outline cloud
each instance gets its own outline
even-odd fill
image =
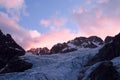
[[[73,39],[75,35],[71,33],[69,29],[63,29],[56,31],[57,30],[52,30],[47,33],[43,34],[42,34],[36,30],[27,30],[23,28],[21,27],[23,26],[17,25],[19,24],[10,18],[9,17],[8,15],[2,12],[0,12],[0,30],[1,28],[3,32],[7,34],[8,33],[10,33],[17,42],[18,43],[27,50],[28,49],[35,47],[44,47],[48,46],[46,47],[50,48],[55,44],[60,42],[64,42],[70,40],[68,39]]]
[[[10,2],[11,0],[1,0],[0,3],[1,6],[5,8],[7,12],[0,12],[0,30],[1,28],[4,33],[10,33],[17,42],[18,43],[27,50],[28,49],[35,47],[46,47],[46,46],[50,48],[55,44],[60,42],[64,42],[72,39],[77,36],[86,36],[97,35],[103,38],[105,38],[106,35],[114,35],[120,32],[120,22],[119,24],[120,18],[120,12],[119,8],[120,0],[97,0],[97,2],[97,3],[98,4],[91,8],[84,6],[83,7],[81,6],[72,10],[73,12],[72,19],[75,24],[79,27],[79,32],[76,34],[72,33],[69,29],[65,29],[64,27],[68,21],[66,18],[60,17],[54,17],[46,19],[41,19],[40,22],[41,25],[50,29],[50,31],[46,33],[42,34],[36,30],[28,30],[19,25],[19,20],[17,20],[18,17],[23,14],[23,12],[25,9],[25,4],[24,0],[12,0],[12,1],[13,3]],[[93,1],[96,1],[96,0],[89,0],[90,3],[88,4],[89,6],[93,4]],[[14,14],[16,15],[13,15]]]
[[[41,19],[40,22],[40,24],[51,29],[52,30],[58,29],[66,24],[67,20],[66,18],[58,17],[54,17],[49,19],[44,20],[46,19]]]
[[[13,1],[7,0],[1,0],[0,3],[0,7],[4,8],[7,11],[5,12],[0,11],[0,29],[6,34],[8,33],[12,35],[12,36],[19,45],[20,45],[27,50],[28,49],[35,47],[46,47],[46,46],[50,48],[55,44],[59,42],[63,42],[68,40],[69,39],[73,38],[73,34],[67,29],[63,29],[59,30],[56,31],[56,27],[58,27],[62,26],[66,23],[66,19],[64,18],[55,17],[47,20],[44,20],[44,19],[40,21],[41,25],[44,25],[46,27],[50,27],[51,30],[48,33],[42,34],[36,30],[28,30],[24,28],[18,24],[19,22],[19,17],[23,14],[23,10],[25,10],[25,4],[24,0],[11,0]],[[62,35],[63,34],[65,35]]]
[[[51,48],[54,44],[59,43],[61,43],[72,39],[76,36],[69,31],[71,30],[65,29],[57,31],[51,31],[43,35],[41,35],[41,37],[36,38],[36,43],[35,41],[29,44],[29,47],[39,47],[48,46],[46,47]],[[64,34],[64,35],[63,36],[63,34]],[[28,46],[28,45],[27,44],[27,46]]]
[[[108,0],[98,0],[99,3],[108,3],[110,1]]]
[[[88,4],[91,4],[92,2],[96,2],[101,4],[106,3],[107,3],[111,0],[86,0],[87,5]]]
[[[40,19],[40,24],[46,27],[48,27],[49,26],[51,22],[48,20],[46,20],[42,19],[41,21]]]
[[[81,8],[77,8],[73,9],[73,14],[82,14],[83,12],[87,12],[88,10],[86,8],[80,7]]]
[[[32,42],[33,42],[35,38],[39,37],[41,35],[38,31],[34,30],[27,30],[23,28],[19,25],[18,24],[18,23],[10,18],[9,17],[6,13],[0,12],[0,28],[5,34],[10,33],[13,37],[15,40],[15,42],[16,40],[18,44],[19,43],[22,47],[27,48],[26,44],[27,45],[28,45],[27,41]]]
[[[86,36],[95,35],[97,35],[103,38],[103,39],[108,35],[112,35],[112,36],[120,32],[119,29],[120,31],[120,22],[119,24],[120,18],[120,11],[119,7],[120,1],[118,0],[98,0],[105,3],[103,4],[101,4],[101,3],[94,7],[93,9],[87,8],[89,10],[86,12],[84,12],[78,15],[79,14],[73,14],[73,22],[74,22],[78,25],[80,34],[82,34]]]
[[[5,9],[8,15],[9,13],[10,17],[16,21],[19,21],[19,17],[22,15],[28,15],[27,11],[26,13],[26,8],[25,1],[23,0],[0,0],[0,7]]]

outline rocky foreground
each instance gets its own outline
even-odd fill
[[[18,56],[21,56],[25,55],[25,50],[14,41],[10,34],[4,35],[6,34],[3,34],[0,30],[0,74],[14,72],[21,72],[31,68],[32,66],[32,64],[28,62],[25,61]]]

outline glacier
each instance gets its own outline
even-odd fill
[[[27,54],[21,57],[21,58],[27,61],[32,63],[33,65],[34,66],[30,69],[23,72],[18,72],[3,74],[0,75],[0,80],[77,80],[79,73],[82,69],[88,60],[92,58],[92,56],[93,56],[99,51],[100,47],[99,48],[89,49],[90,48],[86,49],[80,49],[77,51],[67,53],[63,54],[62,53],[49,55],[34,55],[30,53],[25,53]]]

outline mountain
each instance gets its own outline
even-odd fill
[[[120,80],[120,33],[114,37],[106,37],[105,41],[107,41],[107,43],[100,49],[98,53],[89,60],[84,68],[88,67],[86,68],[88,69],[83,69],[83,71],[81,71],[79,75],[79,79],[77,80]]]
[[[5,73],[16,72],[20,72],[28,69],[32,67],[32,64],[21,59],[19,56],[21,56],[25,55],[25,51],[22,47],[17,44],[11,36],[10,34],[4,35],[0,29],[0,74]]]
[[[41,55],[50,54],[50,50],[46,47],[42,48],[32,48],[26,52],[31,53],[32,53],[36,55]]]
[[[100,46],[104,44],[102,43],[104,43],[102,39],[96,36],[91,36],[87,38],[85,37],[78,37],[73,40],[71,40],[66,43],[59,43],[53,46],[50,51],[52,53],[65,53],[78,50],[78,49],[85,48],[95,48]]]
[[[112,36],[107,36],[104,41],[106,44],[112,42],[113,38]]]
[[[12,39],[8,39],[7,35],[4,35],[1,31],[0,33],[0,40],[1,38],[0,49],[0,73],[8,73],[10,74],[1,74],[0,76],[0,80],[120,80],[120,33],[117,35],[113,37],[107,36],[105,40],[106,41],[104,41],[98,37],[94,36],[89,37],[87,38],[83,37],[79,37],[65,43],[60,43],[53,46],[54,47],[55,47],[53,51],[59,52],[57,53],[51,53],[51,50],[46,49],[48,48],[42,48],[32,49],[30,50],[34,52],[34,54],[26,53],[26,55],[24,49],[19,46],[15,41],[13,41],[12,37],[8,37]],[[50,55],[42,55],[38,56],[39,54],[43,54],[52,54]],[[8,41],[9,43],[11,45],[8,45]],[[64,51],[67,50],[66,52],[61,52]],[[20,71],[24,71],[25,72],[20,72]],[[14,73],[10,73],[11,72],[16,72]],[[60,53],[62,54],[57,54]],[[14,47],[13,45],[14,43]],[[12,45],[12,49],[11,47]],[[33,63],[33,67],[32,65]]]
[[[46,47],[42,48],[33,48],[27,51],[28,52],[30,52],[37,55],[42,54],[40,55],[49,54],[64,53],[66,53],[78,50],[78,49],[89,48],[96,48],[102,45],[104,44],[102,43],[104,43],[102,39],[96,36],[91,36],[87,38],[85,37],[78,37],[73,40],[71,40],[67,42],[55,44],[50,50],[47,48]]]
[[[104,48],[101,48],[97,54],[87,63],[90,64],[90,65],[100,61],[110,60],[116,57],[120,56],[120,32],[119,34],[112,38],[109,42],[108,44],[107,42],[107,44],[102,47]]]

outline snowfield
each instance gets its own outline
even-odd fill
[[[40,56],[33,55],[29,53],[26,53],[26,55],[21,57],[22,58],[27,61],[33,63],[33,65],[32,69],[26,70],[25,72],[21,72],[17,73],[19,72],[5,74],[1,74],[0,76],[0,80],[77,80],[79,73],[79,72],[89,59],[93,56],[98,52],[99,48],[94,48],[96,49],[81,49],[77,51],[72,52],[64,54],[60,54],[44,55],[38,55]]]

